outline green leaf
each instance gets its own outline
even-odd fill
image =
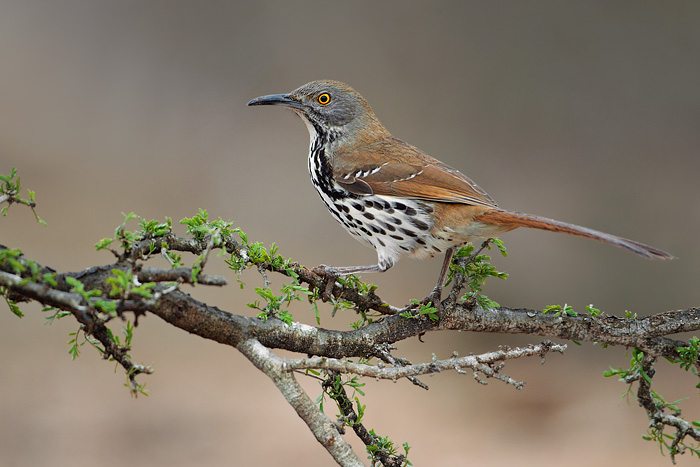
[[[78,280],[71,276],[66,276],[65,279],[66,283],[73,288],[83,290],[84,288],[82,283]]]
[[[497,238],[492,238],[490,242],[490,244],[492,244],[496,246],[500,251],[503,257],[507,257],[508,256],[505,245],[504,245],[503,241]],[[489,244],[489,248],[490,250],[490,246]]]
[[[568,316],[574,317],[578,315],[573,309],[570,305],[565,304],[563,307],[559,305],[551,305],[544,308],[542,314],[547,314],[555,311],[554,315],[557,317],[561,316],[563,313]]]
[[[57,287],[57,283],[56,279],[57,273],[44,273],[41,278],[41,281],[51,286],[52,287]]]
[[[16,304],[16,303],[8,299],[7,298],[7,303],[9,307],[11,312],[15,315],[20,318],[23,318],[24,316],[20,309]]]

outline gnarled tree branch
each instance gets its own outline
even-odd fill
[[[0,285],[8,290],[14,299],[30,299],[71,312],[82,325],[104,345],[106,353],[134,375],[149,370],[133,364],[127,356],[128,349],[117,346],[110,340],[105,324],[111,319],[95,310],[93,299],[88,300],[71,289],[67,278],[79,279],[86,290],[99,290],[108,295],[114,271],[133,271],[138,282],[154,282],[152,298],[130,296],[113,299],[117,316],[132,310],[137,316],[149,311],[167,322],[188,332],[236,348],[271,379],[328,452],[340,465],[362,465],[343,437],[343,428],[320,411],[298,384],[293,373],[300,370],[320,370],[335,374],[350,374],[392,380],[407,378],[426,388],[416,377],[447,370],[463,373],[468,369],[480,383],[485,378],[495,378],[519,388],[524,384],[501,372],[502,362],[508,359],[544,355],[551,351],[563,352],[566,346],[549,342],[522,348],[505,348],[491,353],[444,359],[414,365],[390,354],[391,344],[429,332],[457,330],[464,331],[531,335],[637,348],[651,359],[659,357],[678,358],[678,348],[687,344],[664,336],[700,329],[700,308],[665,312],[639,319],[582,315],[576,316],[544,314],[539,310],[506,307],[486,308],[475,303],[460,301],[459,297],[464,278],[457,274],[452,292],[445,300],[438,321],[418,313],[406,318],[398,313],[407,310],[388,305],[372,291],[364,295],[354,288],[334,283],[331,296],[353,303],[358,311],[374,310],[385,316],[358,329],[336,330],[294,322],[290,324],[271,316],[264,320],[228,312],[202,302],[179,290],[180,284],[196,280],[198,284],[219,286],[227,283],[224,277],[205,275],[182,267],[169,270],[143,268],[141,262],[159,253],[162,246],[172,251],[184,251],[206,256],[215,247],[210,237],[200,240],[168,234],[161,237],[134,242],[119,255],[114,263],[74,272],[55,273],[54,285],[36,280],[37,271],[52,273],[52,269],[41,266],[22,257],[15,258],[25,269],[21,273],[9,263],[0,263]],[[291,263],[282,268],[270,261],[256,262],[260,270],[295,276],[299,283],[321,290],[326,288],[326,279],[297,264]],[[643,403],[653,423],[675,427],[677,431],[676,445],[687,435],[696,438],[697,430],[679,417],[658,411],[654,413]],[[338,394],[341,413],[366,444],[375,440],[365,428],[349,419],[357,416],[351,405],[342,402],[344,391],[340,388]],[[247,247],[227,236],[219,247],[240,258],[248,257]],[[399,465],[406,460],[379,449],[374,451],[375,458],[385,465]],[[306,354],[307,358],[281,359],[270,350],[281,349]],[[378,364],[348,362],[348,357],[377,358]],[[640,403],[646,393],[640,385]]]

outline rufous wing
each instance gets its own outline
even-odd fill
[[[332,162],[335,181],[352,193],[363,195],[371,194],[418,199],[441,202],[477,205],[496,208],[497,204],[486,192],[470,179],[457,170],[427,155],[409,144],[395,138],[390,137],[335,155]]]

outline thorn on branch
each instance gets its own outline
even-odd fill
[[[377,355],[380,361],[384,361],[397,368],[404,367],[412,364],[409,360],[391,355],[390,350],[395,350],[396,348],[390,345],[386,344],[377,347]],[[424,383],[414,376],[408,376],[407,379],[413,384],[426,390],[429,390],[429,386]]]
[[[416,364],[411,364],[407,360],[387,354],[388,350],[382,349],[377,350],[377,357],[392,365],[387,367],[355,363],[337,359],[324,357],[315,357],[286,360],[286,367],[289,371],[310,369],[334,371],[342,373],[351,373],[356,375],[390,380],[395,381],[401,378],[407,378],[422,375],[429,375],[443,371],[461,369],[465,375],[467,368],[479,373],[479,377],[494,378],[520,389],[524,384],[500,372],[504,361],[511,359],[541,355],[542,350],[547,348],[549,352],[562,352],[566,349],[566,345],[551,343],[545,346],[541,344],[522,347],[510,348],[506,351],[500,350],[479,355],[471,355],[464,357],[458,357],[452,356],[448,359],[442,360],[436,359],[428,363]]]

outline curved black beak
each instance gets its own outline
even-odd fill
[[[280,105],[293,108],[302,109],[302,106],[300,102],[292,98],[287,94],[274,94],[272,95],[268,95],[255,98],[248,102],[246,106],[265,105]]]

